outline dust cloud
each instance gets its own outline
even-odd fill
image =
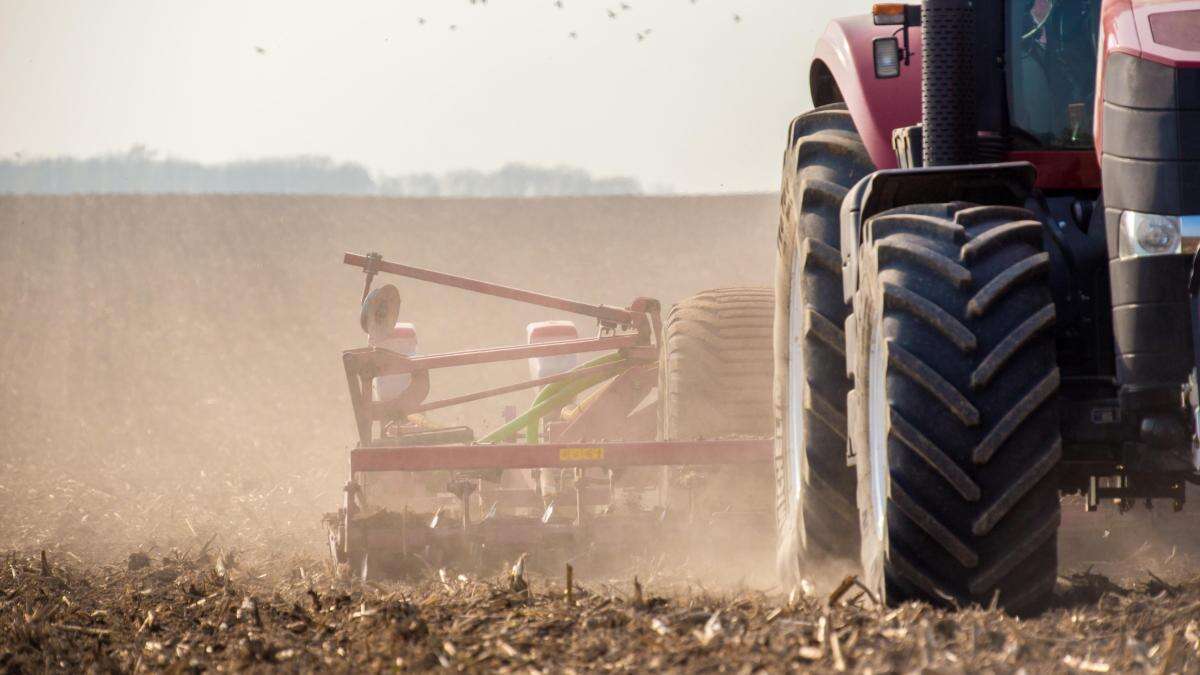
[[[769,282],[774,254],[774,198],[764,196],[706,198],[414,199],[236,196],[0,197],[0,537],[18,549],[46,549],[90,560],[123,558],[130,550],[214,547],[259,551],[268,556],[324,552],[320,514],[338,505],[354,428],[339,351],[366,343],[357,323],[362,272],[341,264],[342,251],[380,251],[386,258],[588,301],[622,306],[642,294],[667,304],[710,286]],[[402,290],[402,320],[416,323],[422,353],[523,342],[527,322],[572,318],[584,335],[595,329],[592,320],[401,279],[390,279]],[[432,396],[448,396],[528,377],[524,362],[435,372]],[[527,392],[444,411],[434,421],[483,429],[498,424],[504,405],[527,405]]]
[[[1167,530],[1158,516],[1101,514],[1100,524],[1064,546],[1064,567],[1051,611],[1026,621],[979,607],[945,609],[913,602],[884,612],[854,587],[839,595],[826,591],[854,567],[810,569],[811,589],[786,597],[772,590],[771,552],[734,539],[716,539],[662,555],[616,545],[575,560],[580,575],[567,593],[560,559],[539,575],[510,572],[512,557],[481,575],[436,569],[408,584],[348,582],[329,565],[320,514],[337,506],[354,431],[339,352],[365,342],[356,322],[363,275],[340,264],[342,250],[379,250],[392,259],[614,305],[648,294],[668,304],[707,287],[768,282],[772,271],[775,206],[771,197],[502,200],[210,197],[0,197],[0,538],[7,548],[0,578],[0,670],[266,669],[386,671],[401,669],[521,670],[538,667],[623,671],[758,670],[986,671],[1193,672],[1200,657],[1198,558],[1184,547],[1198,529]],[[417,324],[423,353],[522,342],[526,322],[567,317],[400,280],[403,319]],[[436,375],[434,392],[451,395],[524,377],[527,367],[520,363]],[[441,424],[494,425],[504,405],[528,402],[515,396],[466,408]],[[605,555],[625,571],[604,580]],[[761,500],[761,489],[737,496]]]

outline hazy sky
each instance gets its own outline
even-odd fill
[[[868,11],[870,1],[820,2],[793,0],[624,0],[564,0],[560,10],[552,0],[376,0],[358,2],[113,0],[0,0],[0,156],[93,155],[143,144],[171,155],[205,161],[298,154],[318,154],[358,162],[387,173],[436,172],[460,168],[492,169],[511,161],[579,166],[601,175],[623,174],[690,192],[776,190],[785,126],[792,115],[809,107],[806,78],[813,42],[831,17]]]

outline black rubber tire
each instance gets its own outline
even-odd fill
[[[1057,401],[1059,382],[1054,333],[1055,310],[1047,283],[1050,260],[1043,248],[1042,225],[1023,209],[955,203],[902,207],[869,219],[860,251],[860,282],[849,327],[855,374],[849,420],[856,460],[864,579],[889,605],[916,598],[944,605],[989,604],[995,598],[1008,612],[1035,614],[1051,599],[1057,572],[1057,533],[1061,518],[1056,472],[1062,452]],[[876,336],[876,406],[871,411],[871,342]],[[879,453],[873,458],[869,440],[876,428]],[[871,487],[874,472],[881,476],[878,489]],[[884,504],[882,521],[878,521],[877,503]]]
[[[702,292],[673,306],[664,323],[664,350],[660,378],[663,402],[661,421],[664,438],[682,440],[731,436],[769,436],[771,428],[772,326],[774,306],[772,289],[760,287],[716,289]]]
[[[664,323],[663,351],[659,373],[659,436],[665,440],[692,440],[731,437],[769,437],[772,424],[771,406],[773,293],[769,287],[743,287],[706,290],[673,306]],[[769,507],[771,490],[769,468],[744,467],[678,467],[667,472],[668,477],[701,472],[706,475],[701,507],[709,509]]]
[[[784,585],[794,587],[800,580],[802,563],[830,558],[857,559],[858,548],[854,469],[847,465],[845,405],[850,382],[846,376],[843,327],[848,310],[843,299],[840,247],[839,213],[842,199],[852,185],[875,169],[843,103],[817,108],[792,120],[784,157],[775,285],[774,388],[775,477],[777,541],[777,564]],[[795,394],[804,402],[799,421],[798,484],[793,484],[789,454],[789,403]],[[789,341],[800,340],[802,392],[789,392]],[[806,314],[798,331],[792,330],[792,306]],[[793,306],[792,289],[793,271],[798,268],[798,295]]]

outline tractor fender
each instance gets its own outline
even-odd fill
[[[1147,63],[1146,71],[1157,70],[1163,79],[1157,82],[1148,81],[1148,73],[1126,72],[1116,73],[1113,80],[1145,98],[1157,96],[1157,99],[1139,101],[1136,107],[1149,109],[1151,103],[1157,104],[1172,93],[1171,70],[1191,70],[1200,68],[1200,50],[1194,38],[1195,14],[1200,8],[1200,0],[1103,0],[1100,24],[1100,45],[1104,55],[1098,59],[1094,113],[1095,152],[1098,161],[1103,161],[1105,101],[1113,102],[1106,90],[1108,84],[1106,74],[1111,62],[1120,63],[1113,56],[1119,54]],[[1180,82],[1177,86],[1183,91],[1190,90],[1189,83]],[[1127,66],[1127,71],[1136,69],[1136,64]],[[1121,130],[1114,135],[1119,136],[1128,130]],[[1121,91],[1115,96],[1121,99]]]
[[[860,180],[843,199],[840,217],[840,227],[844,301],[850,303],[858,286],[858,258],[863,225],[871,217],[886,210],[914,204],[937,204],[958,201],[967,201],[990,206],[1024,206],[1032,192],[1036,179],[1036,168],[1027,161],[878,170]]]
[[[844,101],[876,169],[890,169],[899,166],[890,140],[894,129],[919,123],[921,116],[921,30],[916,27],[909,29],[910,64],[902,67],[898,78],[880,79],[875,78],[873,43],[874,39],[895,36],[900,40],[904,36],[893,26],[875,26],[871,14],[836,19],[830,22],[817,42],[809,74],[809,85],[814,107]]]

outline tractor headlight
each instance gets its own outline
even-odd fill
[[[898,40],[892,36],[885,38],[878,38],[873,41],[874,67],[875,77],[879,79],[888,79],[898,77],[900,73],[900,50]]]
[[[1182,239],[1180,217],[1172,216],[1126,211],[1121,216],[1119,251],[1120,257],[1133,257],[1155,255],[1177,254],[1182,252]]]

